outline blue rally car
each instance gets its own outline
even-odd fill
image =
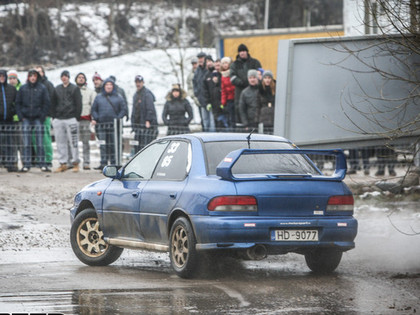
[[[343,252],[352,249],[357,232],[357,222],[353,215],[353,195],[343,181],[346,173],[346,161],[342,150],[300,150],[289,141],[281,137],[256,134],[252,135],[227,133],[200,133],[165,137],[156,140],[135,155],[127,164],[120,168],[111,165],[104,168],[103,173],[107,178],[90,184],[77,193],[71,213],[72,226],[70,235],[73,251],[82,262],[88,265],[107,265],[118,259],[125,247],[169,252],[171,264],[178,276],[188,278],[194,275],[203,258],[209,259],[221,254],[229,254],[248,259],[262,259],[269,255],[292,252],[303,254],[309,268],[315,272],[333,272],[339,264]],[[308,156],[329,155],[335,157],[335,171],[331,176],[324,175]]]

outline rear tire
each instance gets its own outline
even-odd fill
[[[91,266],[105,266],[110,264],[117,260],[123,252],[123,248],[116,247],[105,242],[103,238],[103,233],[100,227],[95,209],[89,208],[84,210],[79,214],[78,214],[73,222],[70,233],[70,239],[72,248],[75,254],[81,262]]]
[[[305,254],[305,258],[307,266],[314,272],[317,273],[324,274],[333,272],[338,266],[341,260],[342,256],[342,251],[331,249],[320,248]]]
[[[192,278],[196,273],[198,265],[199,256],[195,248],[196,244],[196,241],[194,233],[190,223],[185,217],[181,217],[176,219],[171,229],[170,234],[169,247],[170,245],[170,259],[172,267],[177,275],[182,278]]]

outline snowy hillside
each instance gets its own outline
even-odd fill
[[[83,3],[57,2],[57,7],[51,7],[40,1],[27,3],[0,5],[0,27],[3,33],[0,37],[0,52],[4,52],[3,63],[9,66],[35,63],[54,64],[75,64],[88,60],[120,55],[132,52],[164,48],[213,47],[214,39],[221,30],[226,31],[255,28],[257,24],[254,7],[255,3],[214,5],[205,2],[200,9],[192,6],[183,6],[165,1],[149,1],[120,3],[102,2],[87,2]],[[20,56],[24,61],[8,58],[9,54]]]

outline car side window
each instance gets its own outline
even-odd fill
[[[165,149],[167,148],[169,141],[162,141],[153,144],[143,150],[136,156],[125,166],[123,175],[122,179],[150,179],[156,166],[156,165]]]
[[[164,153],[158,163],[155,171],[152,178],[154,180],[183,180],[186,176],[189,170],[191,163],[191,149],[189,143],[184,141],[174,140],[167,147]]]

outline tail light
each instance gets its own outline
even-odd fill
[[[342,195],[340,196],[332,196],[329,198],[326,210],[329,211],[353,211],[354,205],[354,200],[352,195]]]
[[[256,211],[258,210],[256,197],[250,196],[219,196],[219,197],[212,198],[208,204],[208,210],[211,211]]]

